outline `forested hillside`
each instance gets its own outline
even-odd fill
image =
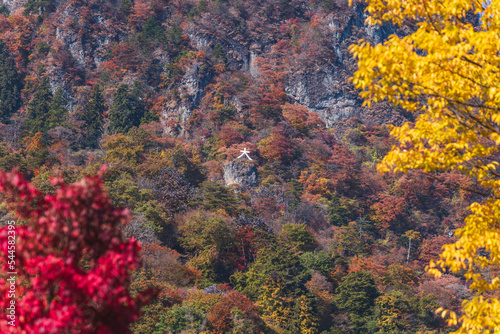
[[[148,287],[156,287],[160,293],[143,311],[143,315],[131,327],[131,333],[288,333],[445,333],[450,327],[433,311],[441,307],[461,313],[461,301],[472,296],[463,275],[446,274],[434,279],[424,268],[441,253],[441,246],[454,241],[453,232],[463,224],[467,206],[479,196],[475,183],[458,172],[379,174],[375,167],[395,144],[386,125],[400,125],[413,116],[384,102],[366,108],[349,79],[357,68],[348,47],[362,38],[376,45],[392,34],[407,35],[414,27],[366,26],[365,4],[343,0],[67,0],[0,0],[0,169],[7,171],[16,168],[43,193],[50,194],[58,187],[49,177],[60,175],[69,184],[108,166],[103,184],[114,206],[128,208],[132,220],[120,228],[125,239],[133,237],[141,243],[142,266],[132,274],[131,295]],[[1,205],[2,222],[12,217],[12,212]],[[238,157],[246,147],[252,160]]]

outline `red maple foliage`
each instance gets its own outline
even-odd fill
[[[0,279],[0,308],[5,309],[15,300],[15,327],[10,325],[6,321],[0,322],[0,333],[130,333],[129,326],[138,317],[141,307],[156,293],[152,290],[147,290],[134,297],[129,294],[130,273],[140,265],[139,244],[133,239],[124,241],[118,227],[128,221],[128,210],[113,207],[103,189],[103,167],[97,176],[88,176],[76,183],[65,185],[61,179],[53,179],[51,183],[58,188],[53,195],[44,195],[18,173],[0,173],[0,189],[8,198],[12,209],[16,209],[19,219],[27,224],[14,226],[9,225],[0,229],[0,257],[8,259],[9,249],[8,237],[15,229],[15,271],[6,260],[2,266],[2,273],[17,271],[15,299],[8,298],[9,288],[5,276]]]

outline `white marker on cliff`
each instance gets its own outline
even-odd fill
[[[243,153],[239,156],[238,155],[237,159],[243,158],[241,157],[246,156],[249,160],[253,160],[249,157],[248,153],[250,153],[250,151],[247,151],[245,147],[244,150],[241,150],[239,151]]]

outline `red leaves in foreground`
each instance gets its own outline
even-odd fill
[[[54,195],[44,195],[18,173],[0,173],[0,190],[6,194],[12,208],[16,210],[20,219],[28,223],[16,226],[15,270],[9,269],[5,260],[2,269],[3,273],[17,271],[15,299],[7,298],[9,285],[4,278],[0,279],[0,308],[6,309],[13,299],[16,307],[16,327],[8,325],[6,321],[0,321],[0,333],[130,333],[129,326],[138,317],[141,307],[154,292],[149,290],[139,294],[134,298],[129,294],[130,273],[139,266],[139,244],[133,239],[123,241],[118,227],[129,219],[127,210],[113,207],[103,189],[102,170],[99,175],[85,178],[79,182],[67,185],[57,178],[52,181],[58,188]],[[0,231],[0,255],[3,260],[8,259],[8,229],[4,227]]]

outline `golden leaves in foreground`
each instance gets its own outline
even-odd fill
[[[415,122],[392,128],[391,133],[399,142],[377,167],[383,172],[419,169],[427,172],[456,170],[475,179],[489,194],[483,201],[474,203],[469,207],[471,214],[466,218],[464,227],[456,231],[457,242],[444,246],[440,260],[430,263],[430,272],[437,276],[444,270],[448,269],[455,273],[461,272],[471,283],[475,296],[463,302],[464,314],[459,320],[454,313],[439,309],[443,317],[449,314],[448,323],[461,325],[455,333],[500,333],[500,300],[492,297],[500,286],[500,279],[486,269],[500,266],[500,175],[497,171],[498,163],[492,155],[497,154],[500,141],[500,0],[482,1],[472,0],[384,0],[367,0],[368,24],[380,24],[387,20],[396,25],[408,25],[414,33],[404,37],[393,35],[385,42],[374,46],[362,40],[356,45],[351,46],[351,51],[358,60],[359,68],[352,79],[355,86],[360,89],[366,105],[385,100],[417,114]]]

